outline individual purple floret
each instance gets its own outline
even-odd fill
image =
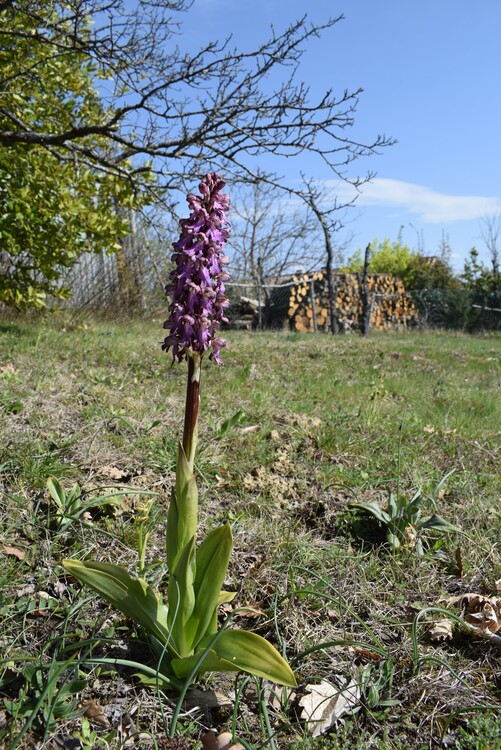
[[[170,330],[161,347],[164,351],[172,349],[173,357],[180,361],[197,353],[201,356],[212,347],[210,357],[221,365],[220,351],[226,344],[225,340],[217,335],[222,322],[228,322],[223,311],[229,304],[225,294],[224,282],[230,278],[224,268],[229,262],[224,253],[224,244],[230,235],[225,213],[229,206],[229,196],[220,192],[226,184],[216,173],[208,173],[199,185],[201,196],[190,194],[186,197],[191,211],[189,218],[180,221],[181,233],[178,241],[173,244],[175,251],[171,258],[176,266],[170,275],[171,282],[166,288],[166,293],[173,298],[169,307],[170,315],[163,327]]]

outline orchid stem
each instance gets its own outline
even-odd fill
[[[200,402],[200,386],[201,364],[201,358],[198,354],[194,354],[188,357],[188,375],[186,395],[183,440],[183,447],[186,457],[191,469],[193,470],[198,433],[198,418]]]

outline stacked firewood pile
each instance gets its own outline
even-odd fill
[[[242,296],[236,298],[232,298],[230,306],[225,312],[228,319],[228,325],[226,327],[236,330],[250,330],[257,327],[259,318],[259,305],[257,300]]]
[[[288,313],[290,328],[299,332],[306,332],[316,330],[329,330],[330,324],[326,271],[319,271],[312,274],[294,277],[295,285],[291,287]],[[389,274],[369,274],[367,280],[370,304],[372,309],[371,326],[378,329],[389,329],[405,327],[416,322],[417,312],[411,296],[407,293],[401,280]],[[337,318],[340,331],[347,331],[358,328],[361,315],[360,281],[357,274],[335,273]]]

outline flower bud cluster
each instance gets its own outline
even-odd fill
[[[201,356],[211,348],[210,357],[221,365],[220,352],[227,342],[217,335],[222,322],[227,322],[224,312],[229,303],[225,293],[224,282],[230,278],[224,268],[228,263],[228,259],[224,254],[224,244],[230,235],[225,213],[229,207],[229,196],[220,192],[226,184],[216,173],[209,173],[199,185],[201,195],[188,194],[187,199],[191,213],[189,218],[180,221],[181,231],[179,240],[173,244],[175,251],[172,257],[175,267],[170,276],[171,282],[166,288],[166,293],[173,298],[169,307],[170,315],[163,327],[170,330],[161,347],[164,351],[172,349],[173,357],[179,361],[196,353]]]

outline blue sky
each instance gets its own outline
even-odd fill
[[[354,173],[365,174],[368,169],[377,172],[377,178],[365,187],[349,217],[346,234],[352,235],[352,250],[375,238],[396,240],[400,231],[404,242],[430,255],[437,254],[442,234],[449,237],[454,268],[460,269],[470,248],[475,245],[486,262],[488,258],[481,236],[481,218],[495,213],[501,206],[501,0],[438,0],[314,0],[196,0],[184,30],[196,46],[209,38],[221,39],[231,34],[238,47],[248,51],[268,37],[271,23],[279,31],[306,12],[312,22],[343,14],[345,18],[308,46],[299,74],[317,96],[330,87],[336,92],[363,87],[352,136],[369,140],[381,132],[399,142],[375,158],[357,161]],[[305,155],[286,160],[283,171],[289,181],[298,180],[302,170],[344,196],[347,187],[335,184],[328,170]]]

